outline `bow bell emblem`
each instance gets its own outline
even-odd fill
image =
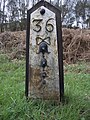
[[[38,36],[37,38],[36,36],[36,44],[39,45],[43,42],[47,43],[49,46],[51,44],[50,39],[50,37],[48,37],[44,38],[44,39]]]
[[[48,53],[49,54],[51,52],[48,52],[48,45],[50,45],[51,44],[50,39],[50,37],[49,37],[42,39],[41,37],[37,37],[36,40],[36,44],[39,45],[39,50],[38,54],[41,53],[43,54]]]

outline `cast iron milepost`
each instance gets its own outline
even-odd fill
[[[37,98],[51,100],[62,100],[64,93],[64,88],[63,61],[63,54],[62,39],[61,20],[61,14],[60,10],[55,7],[49,3],[43,0],[42,0],[39,2],[29,10],[27,12],[27,24],[26,43],[26,76],[25,93],[27,98]]]

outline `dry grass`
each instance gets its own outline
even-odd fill
[[[65,63],[76,63],[79,59],[79,61],[83,60],[86,61],[90,61],[90,30],[84,30],[78,29],[76,30],[72,29],[68,29],[64,28],[63,30],[62,28],[63,34],[63,38],[64,58],[63,58]],[[7,53],[11,60],[12,59],[16,59],[14,58],[21,59],[23,57],[25,57],[26,43],[25,45],[26,35],[26,31],[18,31],[16,32],[7,32],[0,34],[0,49],[2,53]]]

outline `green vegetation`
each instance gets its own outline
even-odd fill
[[[23,60],[12,60],[14,61],[9,60],[7,56],[5,55],[0,55],[0,120],[90,120],[90,75],[89,68],[90,64],[88,63],[82,63],[73,65],[69,65],[65,66],[65,102],[60,104],[56,104],[53,102],[48,101],[34,100],[26,101],[24,93],[25,89],[25,61]]]

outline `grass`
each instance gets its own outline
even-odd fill
[[[7,56],[1,54],[0,57],[0,120],[90,120],[90,76],[89,67],[90,63],[83,63],[72,65],[66,65],[64,69],[65,69],[65,102],[60,104],[55,104],[54,102],[37,100],[32,100],[26,101],[25,96],[25,82],[25,61],[23,60],[18,60],[20,61],[15,60],[13,61],[9,60]]]

